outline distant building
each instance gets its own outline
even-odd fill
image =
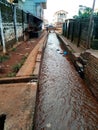
[[[58,10],[60,11],[55,12],[54,16],[54,20],[53,20],[56,27],[61,27],[67,17],[68,12],[67,14],[67,12],[63,10]]]

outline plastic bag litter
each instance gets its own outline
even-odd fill
[[[64,50],[63,55],[66,55],[68,53],[65,51]]]

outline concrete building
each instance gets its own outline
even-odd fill
[[[18,41],[23,35],[24,30],[29,26],[32,26],[36,32],[34,32],[33,36],[39,36],[40,34],[40,32],[37,32],[42,30],[42,26],[44,14],[44,9],[46,9],[46,6],[47,0],[0,0],[0,48],[3,48],[3,52],[6,52],[6,46],[9,45],[11,46],[12,43],[15,43],[15,41]]]
[[[43,19],[44,11],[45,8],[46,10],[46,0],[19,0],[18,5],[21,9],[25,11],[30,13],[36,17]]]
[[[62,25],[65,21],[66,17],[67,19],[67,15],[68,13],[67,12],[63,10],[58,10],[60,11],[55,12],[54,16],[54,20],[53,21],[56,27],[62,27]]]

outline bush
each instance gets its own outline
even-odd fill
[[[9,59],[9,56],[7,55],[2,55],[4,56],[0,56],[0,63],[1,63]]]
[[[24,56],[21,60],[21,61],[22,62],[18,63],[12,67],[12,71],[15,73],[17,73],[21,67],[24,63],[27,57],[28,56]]]
[[[16,75],[16,73],[10,72],[12,73],[10,73],[6,76],[11,77],[17,76]]]
[[[21,67],[23,65],[20,63],[18,63],[12,67],[12,71],[15,73],[17,73]]]

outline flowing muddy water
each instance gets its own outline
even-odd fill
[[[65,56],[62,54],[63,50],[62,51],[60,43],[58,40],[55,33],[50,33],[48,38],[47,45],[45,51],[41,68],[40,78],[39,83],[37,97],[36,110],[34,122],[34,130],[98,130],[98,103],[91,93],[87,88],[87,87],[83,81],[79,76],[72,64],[69,61],[67,55]]]

